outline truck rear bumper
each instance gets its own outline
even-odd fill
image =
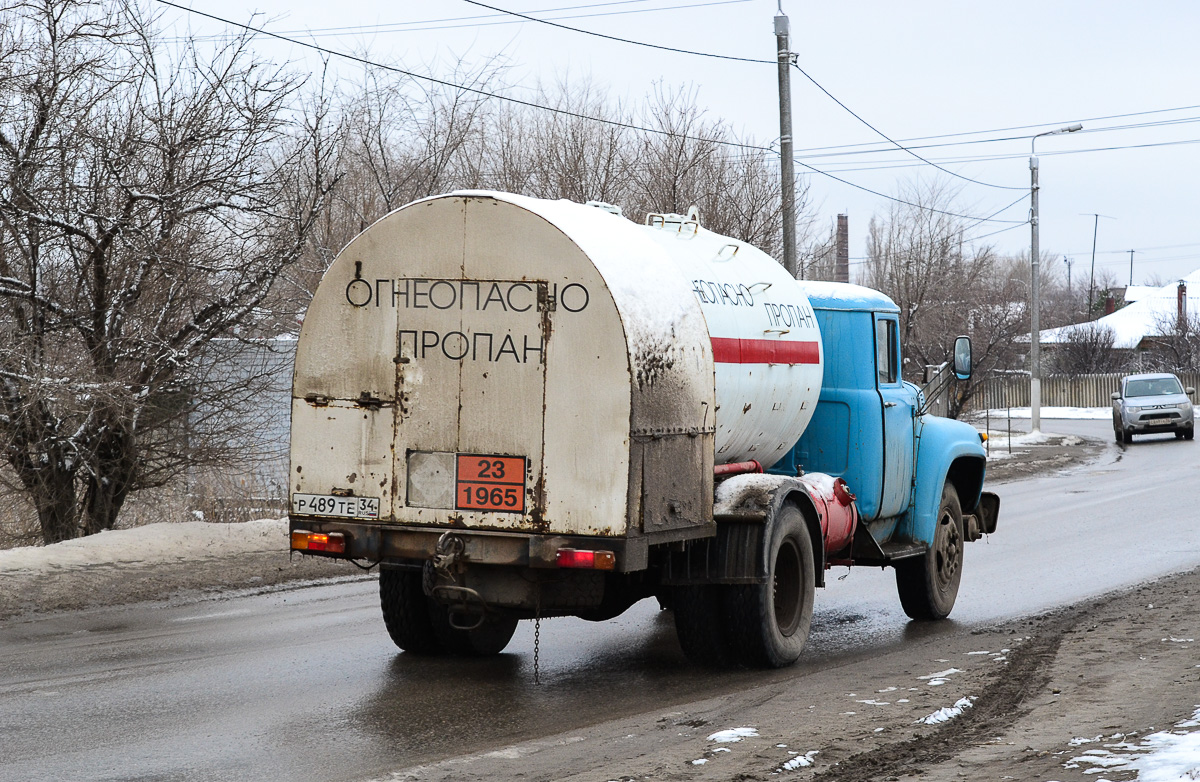
[[[316,555],[375,562],[424,561],[434,558],[438,539],[449,531],[463,541],[462,560],[472,563],[537,568],[556,568],[559,549],[609,551],[615,555],[615,572],[631,572],[646,569],[648,562],[648,544],[644,538],[609,538],[589,536],[544,535],[470,530],[457,528],[396,526],[372,522],[292,516],[289,520],[289,531],[340,533],[346,537],[345,553],[338,554],[316,551],[304,552]]]

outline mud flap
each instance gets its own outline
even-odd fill
[[[994,533],[996,529],[1000,504],[1000,498],[996,494],[989,492],[982,492],[977,506],[973,514],[964,515],[964,533],[967,541],[976,541],[985,534]]]

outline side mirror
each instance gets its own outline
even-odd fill
[[[1185,389],[1185,393],[1190,396],[1195,394],[1195,388],[1193,387],[1186,387]]]
[[[967,380],[971,377],[972,371],[972,354],[970,337],[964,336],[960,336],[955,340],[954,347],[954,371],[955,375],[958,380]]]
[[[1121,396],[1120,392],[1112,392],[1111,397],[1112,401],[1116,401],[1120,400]]]

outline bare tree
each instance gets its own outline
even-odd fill
[[[1154,334],[1146,339],[1151,349],[1142,353],[1143,365],[1146,371],[1189,372],[1200,371],[1200,313],[1161,313],[1155,320]]]
[[[956,213],[955,193],[942,182],[923,185],[915,182],[904,186],[885,219],[871,219],[868,230],[867,262],[862,276],[865,284],[887,293],[900,307],[900,325],[906,351],[905,374],[910,380],[921,380],[925,367],[946,362],[955,337],[964,334],[972,337],[976,373],[970,382],[958,385],[947,409],[955,417],[993,370],[1012,367],[1019,354],[1016,338],[1028,332],[1026,299],[1028,290],[1027,274],[1020,271],[1022,263],[999,257],[990,245],[974,246],[965,239],[971,223],[950,213]]]
[[[1082,324],[1068,331],[1064,339],[1053,346],[1049,354],[1049,362],[1054,372],[1073,376],[1100,373],[1121,372],[1127,364],[1123,353],[1114,349],[1116,335],[1112,329],[1103,324],[1092,322]]]
[[[486,171],[481,177],[487,186],[542,198],[564,198],[580,202],[592,200],[619,204],[627,197],[632,136],[627,126],[630,121],[619,105],[613,105],[604,91],[587,80],[571,86],[564,78],[550,88],[540,84],[535,102],[558,110],[549,112],[511,105],[499,105],[484,148]]]
[[[204,53],[190,40],[169,53],[156,41],[153,23],[134,2],[30,0],[5,4],[0,47],[0,325],[6,337],[0,351],[0,443],[7,461],[35,506],[46,543],[111,528],[130,493],[161,483],[195,460],[201,451],[176,435],[193,402],[200,354],[218,337],[253,328],[278,274],[301,254],[330,185],[320,124],[296,125],[286,107],[301,87],[296,77],[252,57],[244,36]]]

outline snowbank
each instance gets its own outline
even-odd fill
[[[1072,407],[1048,407],[1042,406],[1040,410],[1041,417],[1045,419],[1094,420],[1104,420],[1112,418],[1112,407],[1096,407],[1092,408]],[[997,408],[988,412],[992,421],[1002,420],[1008,417],[1011,412],[1012,419],[1031,419],[1031,411],[1030,407]],[[982,417],[983,413],[977,414]]]
[[[45,572],[118,564],[148,564],[186,561],[229,554],[280,551],[288,551],[287,518],[228,524],[199,522],[157,523],[126,530],[105,531],[95,535],[46,546],[18,548],[0,551],[0,574],[14,574],[24,572]]]

